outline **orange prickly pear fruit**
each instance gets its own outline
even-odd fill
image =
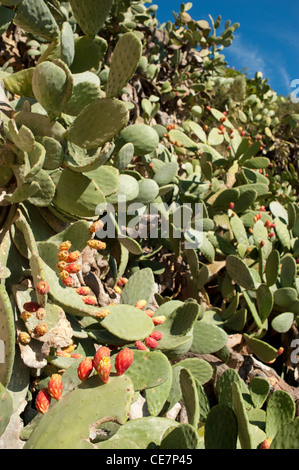
[[[57,256],[59,260],[60,261],[64,261],[66,262],[68,258],[69,254],[67,250],[62,250],[61,252],[60,250]]]
[[[91,233],[96,233],[96,232],[101,230],[104,226],[103,222],[99,220],[99,221],[94,222],[90,227],[89,229]]]
[[[89,377],[93,369],[93,362],[92,358],[85,357],[80,363],[77,370],[77,374],[79,379],[83,382]]]
[[[61,243],[59,247],[59,251],[66,251],[70,249],[72,245],[70,241],[66,241],[62,243]]]
[[[50,287],[48,283],[45,281],[40,281],[36,286],[36,290],[39,294],[44,295],[48,294],[49,290],[50,292]]]
[[[44,308],[40,307],[37,311],[36,314],[36,318],[39,320],[43,320],[46,316],[46,310]]]
[[[65,270],[67,266],[67,262],[65,261],[60,261],[56,264],[56,268],[60,271],[64,271]]]
[[[153,322],[155,325],[159,325],[165,322],[166,321],[166,317],[164,316],[156,316],[158,317],[154,317],[152,318]]]
[[[96,369],[98,374],[103,382],[106,383],[110,380],[109,379],[111,368],[111,362],[110,357],[102,357],[102,358],[99,363],[97,369]]]
[[[20,316],[24,321],[28,319],[32,316],[32,313],[25,310],[20,314]]]
[[[110,350],[109,348],[105,346],[101,346],[96,352],[93,359],[93,367],[94,367],[96,371],[99,364],[99,363],[103,357],[110,357]]]
[[[70,276],[66,277],[68,278],[62,280],[63,284],[67,287],[73,287],[74,283],[74,281],[72,277]]]
[[[69,275],[68,271],[64,270],[62,270],[59,274],[59,278],[63,281],[69,277]]]
[[[148,309],[147,309],[143,312],[147,314],[145,315],[148,315],[151,319],[154,315],[154,312],[152,310]]]
[[[22,344],[26,345],[27,344],[31,341],[31,339],[30,335],[26,332],[20,332],[18,336],[18,338],[21,343]]]
[[[37,336],[42,336],[48,331],[48,327],[47,324],[43,323],[41,323],[36,326],[34,331]]]
[[[67,259],[67,262],[70,263],[76,262],[80,257],[81,256],[81,252],[78,250],[76,251],[70,252]]]
[[[78,288],[77,287],[76,292],[80,295],[81,295],[85,296],[89,294],[90,292],[90,288],[87,286],[82,286]]]
[[[270,438],[268,438],[262,442],[260,448],[263,449],[269,449],[271,445],[272,441],[272,439]]]
[[[89,247],[98,250],[105,250],[106,248],[106,243],[99,240],[97,240],[91,239],[93,240],[89,240],[87,243]]]
[[[97,304],[97,300],[95,296],[83,296],[82,299],[83,300],[85,304],[90,305],[95,305]]]
[[[51,397],[57,400],[60,400],[62,396],[63,386],[62,379],[60,374],[53,374],[50,379],[48,383],[48,392]]]
[[[277,356],[281,356],[279,355],[283,354],[284,350],[283,346],[282,348],[281,346],[277,351]]]
[[[117,294],[121,294],[122,293],[122,289],[117,285],[113,287],[113,289]]]
[[[72,263],[70,264],[66,267],[66,271],[69,273],[75,274],[75,273],[79,272],[82,268],[80,264],[76,263]]]
[[[110,314],[110,310],[105,308],[100,310],[96,313],[96,317],[102,319],[106,317],[106,316]]]
[[[121,278],[120,278],[117,284],[119,285],[117,286],[124,286],[128,281],[128,279],[124,277],[123,277]]]
[[[143,309],[147,304],[147,301],[143,299],[138,301],[137,301],[135,305],[135,307],[139,309]]]
[[[123,375],[125,371],[129,368],[133,361],[134,355],[134,351],[128,348],[123,348],[117,355],[115,359],[115,368],[118,376],[119,375]]]
[[[50,405],[51,399],[51,397],[49,393],[48,392],[47,388],[43,388],[43,389],[39,391],[36,397],[35,404],[37,411],[43,414],[47,412]]]

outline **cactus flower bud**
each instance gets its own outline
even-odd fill
[[[77,261],[80,257],[81,256],[81,252],[78,250],[76,251],[72,251],[74,252],[69,253],[67,260],[68,263],[72,263]]]
[[[78,288],[77,287],[76,292],[80,295],[85,296],[89,294],[90,292],[90,288],[87,286],[82,286]]]
[[[42,336],[47,333],[48,329],[48,328],[47,324],[43,323],[41,323],[36,326],[34,331],[37,336]]]
[[[30,336],[27,332],[20,332],[18,336],[18,338],[21,344],[25,345],[29,343],[31,341],[31,337]]]
[[[159,331],[154,331],[150,336],[150,337],[155,339],[157,341],[161,340],[162,336],[163,336],[161,332]]]
[[[66,271],[69,273],[75,274],[75,273],[79,272],[82,268],[80,264],[76,263],[72,263],[70,264],[66,267]]]
[[[135,307],[139,309],[143,309],[147,304],[147,301],[143,299],[144,300],[140,300],[136,302]]]
[[[77,374],[79,379],[83,382],[89,377],[93,369],[93,362],[92,358],[85,357],[80,363],[77,370]]]
[[[59,247],[59,251],[61,252],[62,251],[68,251],[71,247],[72,245],[70,241],[66,241],[62,243],[61,243]]]
[[[158,316],[153,318],[152,317],[153,322],[155,325],[159,325],[165,322],[166,321],[166,317],[164,316]]]
[[[36,291],[41,295],[47,295],[49,293],[50,289],[50,288],[49,284],[45,281],[40,281],[36,286]]]
[[[134,355],[134,354],[133,350],[128,348],[123,348],[117,355],[115,359],[115,368],[118,376],[119,375],[123,375],[125,371],[129,368],[133,361]]]
[[[99,363],[103,357],[110,357],[110,350],[109,348],[105,346],[101,346],[96,352],[93,359],[93,367],[94,367],[96,371],[99,364]]]
[[[39,412],[43,414],[47,412],[49,408],[51,400],[51,397],[48,392],[47,388],[43,388],[43,389],[39,391],[36,397],[35,404],[35,406],[38,411]]]
[[[97,300],[95,296],[82,296],[82,300],[83,300],[85,304],[90,305],[95,305],[97,304]]]
[[[145,344],[140,341],[136,341],[135,344],[136,349],[146,351],[148,351],[148,349],[145,345]]]
[[[111,362],[110,357],[103,357],[100,361],[96,370],[97,370],[97,372],[103,382],[106,383],[109,381],[109,378],[111,370]]]
[[[62,379],[60,374],[53,374],[50,379],[48,383],[48,392],[51,397],[57,400],[60,400],[62,396],[63,386]]]
[[[271,445],[272,441],[272,439],[270,438],[268,438],[262,442],[260,448],[263,449],[269,449]]]
[[[89,240],[87,243],[89,247],[98,250],[105,250],[106,248],[106,243],[99,240],[97,240],[91,239],[93,240]]]
[[[145,342],[146,346],[152,349],[156,349],[158,346],[158,341],[153,338],[149,336],[150,337],[145,338]]]
[[[104,226],[103,222],[99,220],[95,222],[90,226],[90,228],[89,229],[91,233],[95,233],[101,230]]]
[[[39,320],[43,320],[46,316],[46,310],[44,308],[40,307],[37,311],[36,314],[36,318]]]
[[[66,277],[68,278],[62,280],[63,284],[67,287],[73,287],[74,283],[74,281],[72,277],[70,276]]]
[[[57,256],[59,260],[60,261],[64,261],[66,262],[68,258],[69,254],[68,251],[64,250],[63,250],[59,252]]]

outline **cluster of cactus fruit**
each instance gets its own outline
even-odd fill
[[[225,23],[223,34],[217,35],[222,18],[195,21],[188,12],[193,4],[183,4],[173,21],[159,26],[156,16],[157,6],[143,0],[69,0],[0,0],[0,28],[3,33],[11,23],[26,35],[31,66],[13,73],[3,66],[0,75],[8,107],[0,111],[1,128],[0,147],[0,338],[5,360],[0,360],[0,443],[12,416],[18,415],[25,399],[28,411],[20,437],[26,448],[171,449],[299,448],[299,423],[293,398],[286,391],[271,392],[268,380],[255,377],[247,385],[233,368],[223,372],[216,385],[217,405],[211,405],[204,385],[215,381],[210,363],[198,355],[213,354],[226,363],[230,355],[228,336],[240,332],[245,349],[263,363],[277,365],[277,358],[287,360],[284,339],[299,327],[299,299],[298,268],[299,250],[298,169],[294,160],[299,137],[299,106],[276,94],[258,72],[253,80],[227,67],[222,50],[231,44],[238,24]],[[169,223],[170,233],[165,237],[159,227],[157,238],[120,236],[119,198],[148,207],[176,204],[177,213],[187,208],[193,222],[187,232],[170,211],[162,213]],[[102,230],[109,219],[96,211],[99,205],[107,203],[114,207],[115,238],[104,238]],[[166,416],[178,402],[185,406],[188,422],[183,424]],[[147,416],[131,420],[130,411],[140,397],[146,401]],[[203,209],[200,232],[195,207],[199,202]],[[197,243],[195,248],[185,248],[190,240]],[[160,287],[169,284],[169,274],[174,280],[171,288]],[[129,221],[141,215],[137,208]]]

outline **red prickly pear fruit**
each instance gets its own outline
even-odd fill
[[[166,317],[164,316],[156,316],[158,317],[154,317],[152,318],[153,322],[155,325],[159,325],[165,322],[166,321]]]
[[[35,331],[34,329],[36,335],[38,336],[42,336],[47,333],[48,329],[48,327],[46,323],[41,323],[37,325],[36,324]]]
[[[49,408],[51,401],[51,397],[47,389],[48,388],[43,388],[43,389],[39,391],[36,397],[35,404],[35,406],[38,411],[39,412],[43,414],[47,412]]]
[[[60,400],[62,396],[63,386],[62,379],[60,374],[53,374],[50,379],[48,383],[48,392],[51,397],[57,400]]]
[[[110,357],[110,350],[109,348],[105,346],[101,346],[96,352],[93,359],[93,367],[97,370],[98,365],[102,358],[105,357]]]
[[[143,309],[147,304],[147,301],[144,299],[137,301],[135,305],[135,307],[139,309]]]
[[[83,300],[85,304],[90,305],[95,305],[97,304],[97,300],[95,296],[83,296],[82,299]]]
[[[154,314],[154,312],[152,310],[148,309],[147,308],[144,312],[145,314],[151,318],[153,318]]]
[[[117,355],[115,359],[115,368],[118,376],[119,375],[123,375],[133,362],[134,354],[133,350],[132,350],[128,348],[123,348]]]
[[[125,285],[128,281],[128,279],[124,277],[123,277],[121,278],[120,278],[117,284],[119,285],[117,286],[121,286],[120,287]]]
[[[62,250],[61,252],[60,250],[57,256],[59,261],[63,261],[66,262],[68,258],[69,254],[67,250]]]
[[[211,109],[211,107],[210,106],[206,106],[206,108],[209,112]]]
[[[67,262],[70,263],[76,262],[80,257],[81,256],[81,252],[79,250],[75,250],[77,251],[70,252],[67,259]]]
[[[283,354],[284,350],[283,346],[282,348],[281,346],[277,351],[277,356],[281,356],[279,355]]]
[[[231,209],[233,209],[235,205],[233,202],[230,202],[229,207]]]
[[[270,238],[276,235],[274,234],[276,233],[272,232],[268,234],[268,238],[269,236]]]
[[[265,241],[263,239],[260,243],[260,247],[263,247],[265,245]]]
[[[61,252],[62,251],[68,251],[71,247],[72,245],[70,241],[66,241],[62,243],[61,243],[59,247],[59,251]]]
[[[268,228],[271,226],[271,221],[269,220],[267,220],[264,225],[267,229]]]
[[[77,374],[79,379],[83,382],[88,378],[93,370],[93,362],[92,358],[86,357],[80,363],[77,370]]]
[[[36,291],[41,295],[47,295],[49,293],[50,289],[50,288],[49,284],[45,281],[40,281],[36,286]]]
[[[162,336],[163,336],[162,333],[163,332],[158,331],[154,331],[150,336],[150,337],[155,339],[157,341],[161,340]]]
[[[148,348],[140,341],[136,341],[135,344],[136,349],[146,351],[148,351]]]
[[[66,277],[68,278],[62,280],[63,284],[67,287],[73,287],[74,283],[74,281],[72,277],[70,276]]]
[[[260,448],[263,449],[270,449],[271,443],[272,443],[272,439],[270,438],[268,438],[262,442]]]
[[[156,349],[158,346],[158,341],[153,338],[149,336],[150,337],[145,338],[145,342],[146,346],[152,349]]]
[[[77,287],[76,292],[80,295],[85,296],[89,294],[90,292],[90,288],[87,286],[82,286],[78,288]]]
[[[78,272],[82,269],[81,265],[77,263],[73,263],[69,264],[66,268],[66,271],[69,273],[74,274]]]
[[[103,222],[99,220],[99,221],[94,222],[90,227],[89,229],[91,233],[95,233],[101,230],[104,226]]]
[[[102,358],[99,363],[97,369],[96,369],[98,374],[103,382],[106,383],[109,381],[109,378],[111,370],[111,362],[110,357],[102,357]]]
[[[36,312],[40,307],[40,305],[38,303],[34,302],[25,302],[23,306],[24,310],[25,310],[31,313]]]

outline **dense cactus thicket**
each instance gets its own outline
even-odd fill
[[[8,36],[15,38],[20,61],[2,61],[0,72],[0,190],[0,447],[39,449],[287,449],[299,447],[298,389],[299,299],[298,266],[299,252],[298,169],[299,105],[273,91],[259,71],[253,79],[227,66],[225,54],[239,25],[218,18],[208,21],[192,18],[192,3],[182,4],[173,21],[160,25],[157,19],[157,5],[141,0],[0,0],[0,28],[3,48]]]

